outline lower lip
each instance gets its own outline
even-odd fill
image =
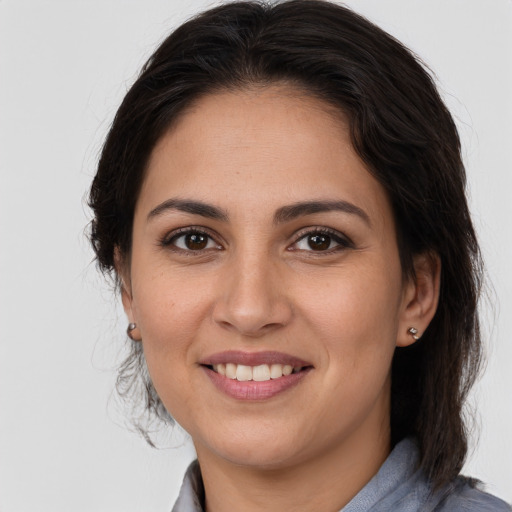
[[[307,368],[297,373],[293,373],[287,376],[283,376],[277,379],[273,379],[266,381],[240,381],[228,378],[220,374],[205,366],[201,366],[216,387],[225,394],[235,399],[251,401],[264,400],[269,399],[299,384],[302,380],[309,372],[312,368]]]

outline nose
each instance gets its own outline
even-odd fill
[[[214,307],[213,315],[214,321],[222,327],[248,337],[260,337],[271,331],[281,328],[288,324],[293,316],[293,308],[290,300],[287,296],[286,281],[283,277],[282,269],[265,253],[260,256],[254,255],[248,256],[240,256],[236,261],[232,262],[222,275],[218,298]]]

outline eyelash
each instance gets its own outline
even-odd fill
[[[331,241],[337,244],[334,248],[330,248],[326,250],[316,251],[312,249],[305,252],[310,252],[315,255],[330,254],[342,251],[349,248],[354,248],[353,242],[346,236],[335,230],[324,227],[310,227],[312,228],[307,228],[298,233],[297,238],[293,245],[297,244],[301,241],[306,239],[314,235],[323,235],[329,237]],[[300,250],[302,249],[297,249],[289,248],[290,251]]]
[[[175,252],[177,252],[193,256],[201,253],[212,248],[208,248],[195,250],[181,248],[176,245],[176,241],[187,235],[195,235],[206,236],[208,239],[207,243],[213,241],[216,245],[216,251],[222,248],[221,244],[219,244],[213,234],[203,227],[190,226],[190,227],[176,229],[170,233],[165,235],[160,241],[160,245]]]
[[[348,248],[354,248],[353,242],[346,236],[333,229],[322,227],[310,227],[302,230],[298,233],[295,240],[292,245],[288,247],[288,251],[300,251],[309,252],[316,255],[321,255],[330,254],[342,251]],[[202,255],[207,251],[212,249],[212,247],[207,247],[197,250],[181,248],[176,245],[177,240],[188,235],[197,235],[208,237],[207,245],[212,241],[216,244],[215,250],[223,250],[222,245],[217,242],[215,235],[203,227],[190,226],[185,228],[179,228],[166,235],[160,240],[159,244],[164,247],[173,251],[192,256]],[[329,237],[332,242],[336,243],[336,247],[315,251],[314,249],[308,250],[293,248],[295,245],[313,235],[323,235]]]

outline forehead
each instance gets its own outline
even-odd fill
[[[211,203],[220,200],[225,208],[246,209],[277,208],[284,203],[314,199],[341,199],[350,200],[371,211],[388,208],[386,195],[379,183],[373,178],[357,155],[351,143],[348,124],[341,112],[336,112],[330,105],[289,87],[275,86],[239,91],[226,91],[202,97],[180,117],[178,121],[160,140],[152,152],[137,208],[147,211],[170,196],[191,197]]]

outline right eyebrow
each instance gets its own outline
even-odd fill
[[[367,213],[362,209],[354,204],[344,200],[320,200],[316,201],[310,201],[300,202],[278,208],[274,218],[274,223],[277,224],[290,221],[298,217],[324,212],[337,211],[355,215],[362,219],[367,225],[371,227],[371,222]]]
[[[171,198],[161,203],[150,211],[147,217],[147,221],[162,214],[167,211],[171,210],[175,210],[225,222],[228,222],[228,216],[225,211],[217,207],[200,201],[174,198]]]

